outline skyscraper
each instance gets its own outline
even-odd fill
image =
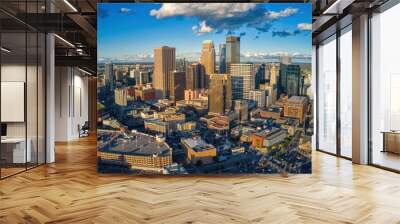
[[[301,73],[300,66],[291,64],[292,65],[281,64],[280,69],[280,75],[279,79],[280,83],[278,90],[278,95],[285,93],[290,96],[295,96],[300,94],[300,79]]]
[[[121,88],[116,88],[114,91],[114,98],[115,104],[119,105],[120,106],[127,106],[127,96],[128,94],[127,89]]]
[[[190,90],[195,90],[202,89],[206,87],[206,80],[205,69],[203,65],[199,63],[194,63],[189,65],[188,64],[186,71],[186,85],[185,89]]]
[[[219,47],[219,73],[226,73],[226,44],[220,44]]]
[[[227,36],[226,39],[226,67],[228,74],[230,71],[230,65],[234,63],[240,63],[240,37],[232,36]]]
[[[248,120],[248,101],[246,100],[235,100],[234,103],[234,108],[235,112],[239,115],[239,119],[242,121],[244,121]]]
[[[116,81],[122,81],[123,79],[123,74],[121,70],[119,69],[115,70],[114,72],[115,76],[114,74],[115,80]]]
[[[209,98],[208,103],[209,101],[209,112],[221,114],[224,114],[226,111],[230,111],[232,108],[232,98],[231,79],[229,74],[211,74],[210,77]]]
[[[150,82],[150,72],[148,71],[140,71],[135,74],[135,78],[136,84],[142,84],[142,85]]]
[[[256,102],[257,103],[257,107],[264,108],[266,105],[267,98],[266,100],[267,95],[267,91],[265,90],[251,90],[250,93],[250,99]]]
[[[271,86],[277,86],[279,79],[279,72],[280,68],[279,63],[269,63],[268,65],[267,63],[266,70],[265,79],[271,80],[269,82]]]
[[[230,69],[231,78],[232,86],[232,98],[233,100],[242,99],[250,99],[250,98],[249,92],[255,88],[255,69],[254,64],[231,64]]]
[[[280,56],[280,61],[282,64],[286,64],[287,65],[292,64],[292,57],[290,55],[286,54]]]
[[[177,59],[176,62],[176,70],[179,71],[185,71],[186,69],[187,62],[185,58],[179,58],[181,59]]]
[[[110,91],[113,91],[114,87],[114,73],[113,64],[111,63],[107,63],[106,65],[105,63],[105,67],[104,74],[105,84],[109,87]]]
[[[167,46],[162,46],[154,49],[154,69],[153,82],[153,86],[155,90],[156,99],[159,99],[168,97],[170,84],[169,76],[170,72],[175,70],[175,49]]]
[[[257,64],[255,67],[256,72],[255,75],[255,89],[259,89],[260,82],[261,83],[265,83],[265,76],[266,68],[265,64]]]
[[[185,72],[179,71],[173,71],[171,72],[170,73],[170,93],[169,95],[171,100],[177,101],[182,100],[184,99],[185,81]]]
[[[206,75],[207,74],[214,74],[215,72],[215,52],[214,45],[212,40],[206,40],[204,41],[203,42],[203,46],[201,52],[200,62],[205,68]]]
[[[277,96],[278,92],[276,86],[269,85],[265,85],[262,90],[265,90],[266,92],[266,105],[267,107],[271,105],[271,104],[275,104],[276,100],[277,100]]]

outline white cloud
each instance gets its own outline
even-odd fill
[[[241,60],[245,61],[262,62],[266,62],[277,61],[282,56],[290,56],[297,59],[311,59],[311,55],[307,54],[299,53],[291,53],[283,51],[271,52],[254,52],[246,51],[241,54]],[[154,62],[154,55],[146,53],[140,53],[138,54],[128,54],[122,55],[118,57],[99,57],[98,61],[99,63],[108,62],[120,63],[133,62]],[[177,59],[180,59],[184,58],[188,61],[192,61],[194,62],[199,60],[200,56],[200,52],[179,52],[176,56]],[[218,56],[217,59],[218,61]]]
[[[304,31],[308,31],[312,30],[312,24],[308,23],[301,23],[297,25],[297,28],[300,30]]]
[[[214,29],[206,24],[206,21],[203,21],[199,23],[199,26],[193,26],[192,28],[193,32],[197,34],[198,35],[203,35],[203,34],[212,32]]]
[[[291,53],[283,51],[271,52],[253,52],[247,51],[243,53],[240,56],[248,59],[258,60],[256,59],[266,59],[276,57],[287,56],[303,58],[306,57],[311,57],[310,55],[298,53],[299,52]]]
[[[298,12],[298,9],[290,7],[277,12],[269,10],[263,7],[258,7],[258,3],[195,3],[197,4],[189,3],[164,3],[157,9],[150,10],[150,15],[160,19],[182,16],[187,17],[193,17],[205,24],[203,25],[196,25],[191,28],[196,34],[202,34],[210,32],[211,28],[214,32],[231,32],[239,29],[242,27],[251,27],[260,32],[268,32],[272,26],[274,21],[290,16]],[[203,30],[205,32],[197,32],[195,31]]]
[[[122,13],[129,13],[131,10],[132,9],[126,8],[121,8],[120,11]]]
[[[268,19],[274,20],[279,19],[281,18],[290,16],[298,12],[298,9],[294,8],[287,8],[278,12],[272,11],[267,12],[266,15]]]
[[[238,14],[246,12],[256,7],[256,3],[195,3],[197,4],[189,3],[165,3],[158,9],[154,9],[150,11],[150,15],[154,16],[159,19],[177,16],[198,16],[202,17],[204,16],[215,19],[220,18],[226,18],[233,17]]]

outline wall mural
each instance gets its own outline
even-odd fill
[[[98,125],[97,148],[98,171],[102,173],[153,174],[164,174],[179,175],[183,174],[260,173],[311,173],[311,140],[313,132],[313,91],[311,85],[311,3],[282,4],[274,3],[133,3],[121,4],[103,3],[98,5]]]

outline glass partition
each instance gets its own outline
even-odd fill
[[[317,101],[318,99],[317,108],[318,130],[317,149],[331,153],[336,153],[336,117],[336,93],[337,95],[336,86],[336,36],[334,35],[319,45],[318,52],[318,81],[317,79],[318,90]]]
[[[4,178],[36,166],[45,163],[45,63],[46,56],[45,49],[46,40],[45,34],[13,17],[13,15],[0,12],[0,45],[1,49],[0,66],[0,88],[1,92],[0,103],[1,138],[0,151],[0,178]],[[21,1],[16,4],[15,2],[1,1],[0,7],[6,6],[10,9],[15,9],[19,16],[24,15],[23,13],[39,13],[43,11],[43,1],[35,1],[33,2]]]
[[[27,77],[26,88],[26,103],[27,125],[27,151],[31,153],[29,153],[30,159],[27,164],[28,169],[37,165],[38,151],[37,153],[38,145],[38,141],[37,137],[38,131],[38,115],[37,106],[38,90],[37,86],[38,82],[38,47],[37,49],[38,41],[38,34],[35,32],[27,32],[27,50],[28,54],[27,61],[27,72],[26,79]]]
[[[352,31],[351,25],[341,31],[340,42],[340,102],[340,155],[349,158],[353,157],[352,156]]]
[[[371,81],[370,114],[371,118],[370,135],[372,143],[371,155],[372,163],[376,165],[400,171],[400,102],[399,98],[400,94],[400,70],[398,56],[400,50],[400,46],[398,41],[400,38],[400,34],[396,28],[400,19],[400,4],[399,4],[379,14],[374,15],[371,19]]]
[[[31,151],[25,149],[30,146],[29,142],[27,146],[27,132],[25,107],[27,71],[26,61],[27,59],[26,36],[26,32],[1,33],[1,35],[1,45],[2,49],[1,64],[1,124],[2,128],[1,147],[1,159],[2,163],[1,170],[2,178],[22,171],[26,170],[26,162],[31,162]]]

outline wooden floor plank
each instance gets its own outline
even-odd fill
[[[139,177],[116,174],[97,174],[96,169],[96,139],[91,137],[66,144],[57,144],[56,153],[56,163],[40,167],[0,181],[0,223],[173,223],[400,223],[400,175],[368,166],[353,165],[351,162],[318,152],[313,152],[313,175],[294,175],[287,178],[277,175],[256,175],[197,177]]]

